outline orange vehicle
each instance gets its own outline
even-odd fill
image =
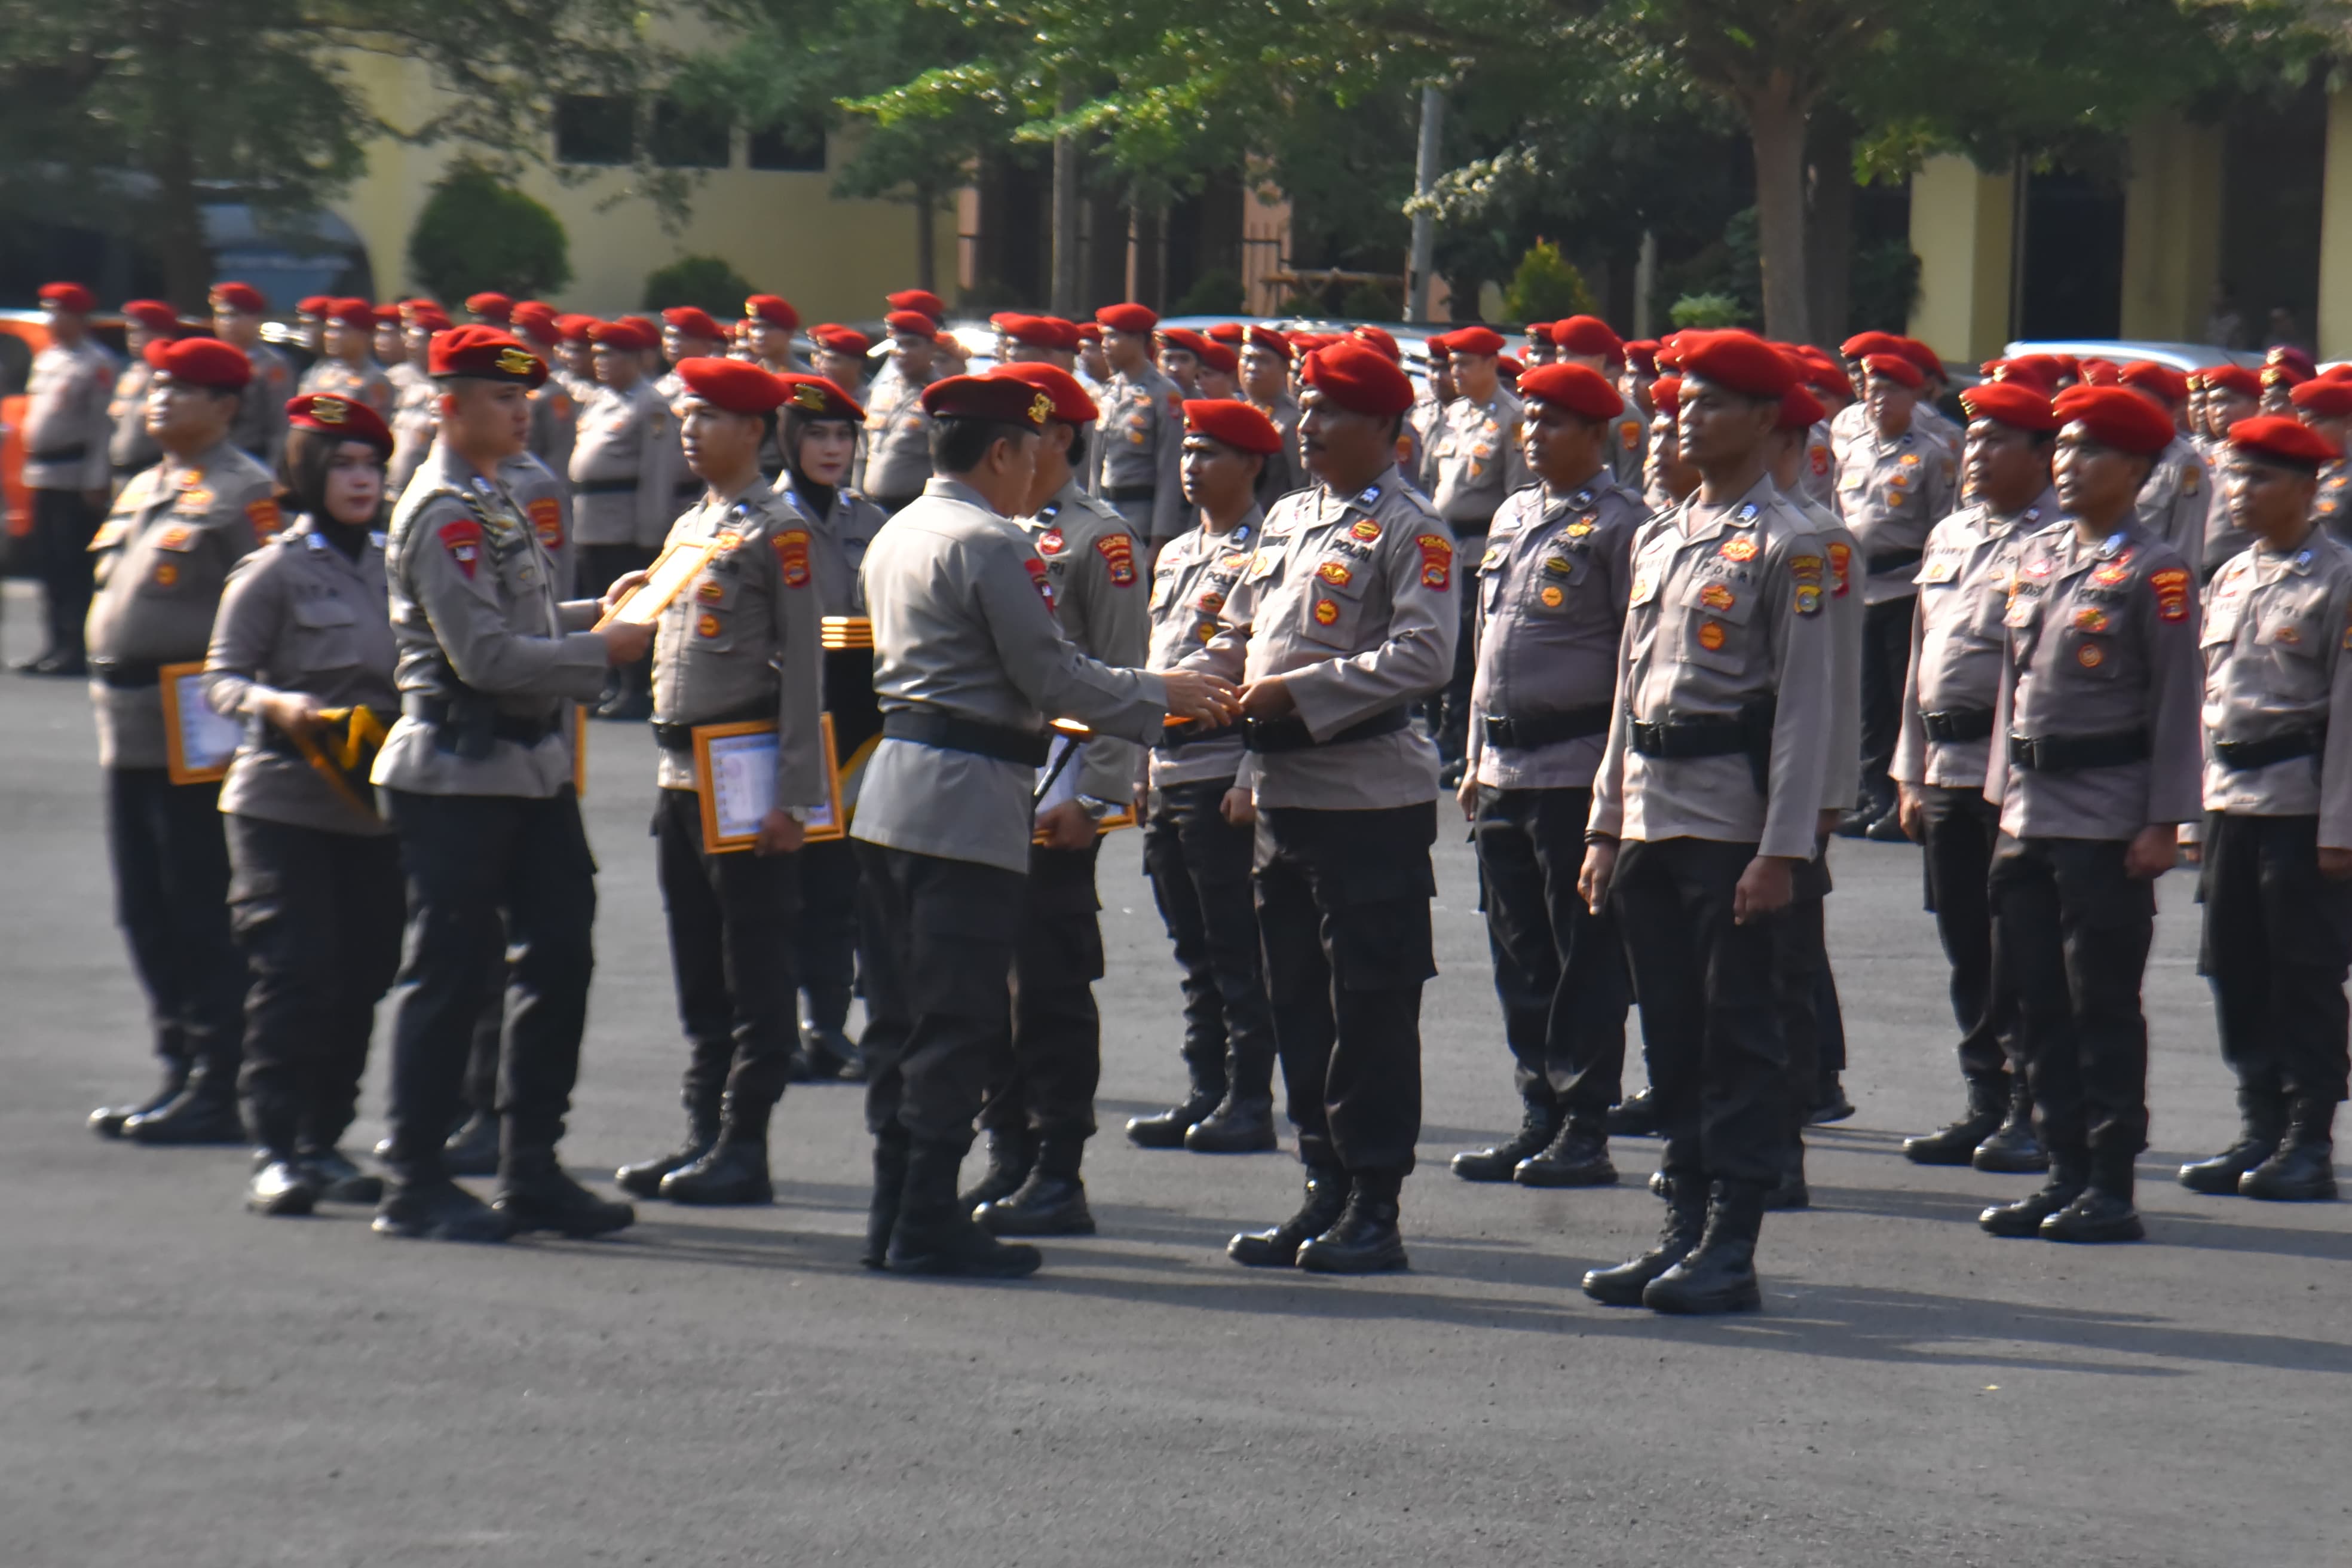
[[[51,342],[44,311],[0,309],[0,495],[5,495],[5,532],[14,539],[27,536],[32,527],[30,498],[22,482],[24,453],[21,438],[31,363]],[[124,322],[119,315],[109,313],[90,317],[92,334],[119,357],[124,353]],[[183,322],[184,331],[206,331],[196,323]]]

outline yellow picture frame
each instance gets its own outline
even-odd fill
[[[600,630],[614,624],[651,625],[698,574],[720,547],[718,540],[679,542],[665,548],[647,571],[646,580],[625,595],[613,609],[599,619],[593,629]]]
[[[719,768],[714,747],[740,737],[776,735],[779,727],[773,720],[698,726],[692,731],[694,763],[704,851],[711,855],[751,850],[758,828],[730,827],[723,818],[718,786]],[[836,840],[845,836],[839,771],[831,714],[820,714],[820,731],[830,798],[828,822],[807,826],[803,844]]]
[[[232,728],[241,742],[243,724],[215,714],[204,702],[200,680],[205,667],[203,660],[162,665],[158,670],[167,752],[167,775],[173,785],[216,783],[226,776],[238,742],[228,742],[226,749],[192,761],[186,749],[190,722],[215,731],[224,742]],[[193,710],[188,704],[183,684],[193,681],[197,684]]]

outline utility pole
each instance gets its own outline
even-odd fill
[[[1412,221],[1406,300],[1407,321],[1415,323],[1427,322],[1434,237],[1434,216],[1429,207],[1438,173],[1439,151],[1444,100],[1439,87],[1428,85],[1423,89],[1415,182],[1417,204]]]
[[[1051,310],[1057,316],[1074,320],[1079,314],[1081,226],[1080,174],[1081,152],[1076,136],[1066,131],[1055,138],[1052,171],[1052,244]],[[1066,77],[1060,85],[1059,109],[1066,116],[1079,104],[1076,84]]]

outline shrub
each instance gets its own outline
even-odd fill
[[[1339,315],[1346,319],[1373,321],[1398,321],[1402,320],[1402,310],[1397,294],[1387,286],[1366,282],[1355,285],[1347,291],[1340,301]]]
[[[410,267],[422,287],[444,300],[459,300],[472,293],[499,289],[519,298],[552,294],[572,280],[566,234],[559,219],[546,205],[503,184],[492,171],[475,162],[462,161],[453,165],[435,186],[418,216],[409,242]]]
[[[1670,319],[1675,329],[1730,327],[1744,324],[1745,314],[1738,300],[1727,294],[1693,294],[1677,299],[1670,308]]]
[[[755,291],[754,286],[722,258],[689,255],[656,269],[646,277],[640,306],[650,313],[676,307],[698,307],[721,321],[731,321],[741,314],[745,300]]]
[[[1504,294],[1504,317],[1511,323],[1555,321],[1577,314],[1599,315],[1599,306],[1578,269],[1565,259],[1557,245],[1540,240],[1524,253]]]
[[[1173,303],[1169,313],[1178,315],[1199,314],[1237,315],[1244,310],[1244,290],[1239,276],[1229,270],[1215,269],[1202,275],[1186,293]]]

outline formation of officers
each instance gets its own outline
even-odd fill
[[[98,1131],[149,1144],[251,1142],[257,1212],[372,1202],[380,1233],[457,1241],[607,1234],[635,1219],[557,1162],[584,1029],[596,884],[576,795],[576,714],[650,718],[657,752],[653,829],[687,1050],[680,1142],[616,1173],[625,1193],[687,1205],[770,1202],[769,1118],[796,1078],[862,1078],[876,1173],[864,1261],[897,1272],[1024,1276],[1041,1259],[1020,1237],[1093,1232],[1082,1171],[1100,1067],[1097,864],[1108,831],[1134,821],[1182,982],[1184,1098],[1125,1129],[1136,1145],[1216,1153],[1272,1149],[1277,1064],[1305,1177],[1295,1214],[1228,1247],[1240,1265],[1354,1274],[1404,1267],[1399,1202],[1421,1130],[1420,1032],[1441,795],[1471,822],[1521,1129],[1452,1163],[1462,1179],[1555,1188],[1614,1184],[1612,1135],[1662,1138],[1658,1245],[1583,1281],[1597,1301],[1683,1313],[1754,1310],[1761,1215],[1806,1206],[1804,1130],[1845,1116],[1843,1028],[1822,924],[1832,835],[1916,839],[1947,956],[1966,1106],[1906,1155],[2044,1179],[1980,1217],[1990,1234],[2089,1243],[2140,1237],[2132,1175],[2148,1128],[2141,986],[2159,877],[2185,854],[2202,866],[2206,972],[2245,1119],[2240,1140],[2179,1176],[2200,1193],[2331,1198],[2333,1117],[2345,1094],[2352,874],[2352,521],[2345,509],[2352,374],[2021,359],[1996,363],[1944,413],[1943,367],[1925,344],[1868,332],[1828,354],[1728,330],[1626,343],[1591,317],[1529,327],[1524,363],[1484,326],[1435,336],[1419,390],[1389,333],[1162,329],[1146,308],[998,319],[994,368],[970,375],[935,295],[892,294],[881,372],[862,333],[818,324],[763,294],[727,325],[695,309],[605,323],[482,294],[457,324],[429,301],[304,300],[305,374],[260,342],[261,297],[223,282],[206,337],[144,301],[125,308],[137,363],[120,373],[89,335],[88,292],[55,284],[25,433],[51,640],[31,670],[90,678],[120,912],[165,1070],[148,1100],[93,1113]],[[244,736],[221,782],[181,782],[164,670],[186,663]],[[718,836],[713,732],[773,737],[751,830]],[[381,1177],[341,1152],[386,993],[392,1070]],[[1623,1093],[1627,1011],[1639,1003],[1648,1089]]]

